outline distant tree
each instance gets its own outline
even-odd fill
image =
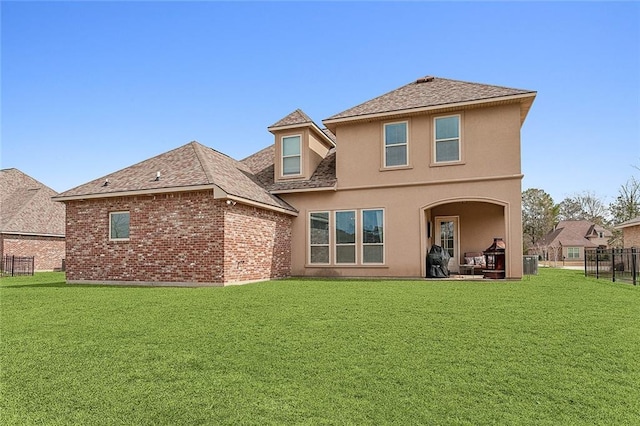
[[[588,191],[585,191],[566,198],[558,205],[559,220],[586,220],[601,225],[606,225],[609,212],[606,205],[592,192]]]
[[[617,198],[609,207],[614,223],[618,224],[634,218],[640,216],[640,181],[634,177],[631,177],[625,184],[621,185]]]
[[[574,198],[568,197],[558,204],[558,220],[582,220],[584,217],[583,210],[581,204]]]
[[[539,189],[531,188],[524,191],[522,195],[523,240],[525,249],[535,247],[539,240],[553,228],[557,217],[558,209],[554,204],[552,197],[543,190]]]

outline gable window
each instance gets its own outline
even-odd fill
[[[298,175],[301,174],[301,135],[295,136],[282,137],[282,176]]]
[[[435,162],[438,163],[460,161],[460,115],[455,115],[453,116],[441,117],[435,118],[434,122],[435,134]]]
[[[408,147],[407,122],[399,122],[397,123],[392,123],[384,124],[384,163],[385,167],[405,166],[408,165]]]
[[[579,259],[580,257],[580,248],[578,247],[567,247],[567,255],[568,259]]]
[[[371,263],[380,264],[384,263],[384,216],[384,212],[380,209],[374,210],[363,210],[362,213],[362,263]]]
[[[329,249],[330,239],[329,212],[315,212],[310,214],[310,263],[315,264],[330,264],[330,259]]]
[[[335,213],[335,217],[336,261],[337,264],[356,264],[356,216],[355,211],[339,211]]]
[[[129,240],[130,217],[130,213],[128,212],[113,212],[109,213],[109,240]]]

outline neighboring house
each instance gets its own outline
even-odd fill
[[[612,232],[599,225],[586,220],[570,220],[566,221],[560,221],[553,230],[546,235],[539,241],[534,249],[539,254],[546,260],[556,261],[579,262],[583,262],[585,257],[585,249],[592,248],[607,248],[609,239],[612,237]]]
[[[425,277],[425,259],[432,244],[443,246],[452,256],[449,268],[456,273],[465,253],[486,250],[497,236],[506,242],[506,277],[522,278],[520,130],[537,92],[439,78],[425,77],[324,120],[322,129],[299,109],[267,128],[274,136],[274,144],[239,162],[194,142],[66,192],[55,198],[67,204],[67,279],[71,282],[141,282],[214,285],[290,276],[397,277]]]
[[[623,248],[631,248],[633,247],[640,248],[640,216],[633,219],[623,222],[614,228],[622,230],[623,240]]]
[[[52,201],[52,197],[58,195],[55,191],[34,179],[14,168],[0,170],[0,258],[7,256],[34,257],[34,269],[41,271],[62,269],[65,252],[65,208],[62,204]]]

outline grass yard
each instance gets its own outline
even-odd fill
[[[583,277],[580,271],[541,269],[539,276],[517,282],[471,282],[287,280],[223,288],[151,288],[66,285],[60,272],[2,279],[0,286],[0,398],[0,423],[10,425],[74,425],[321,424],[537,424],[640,424],[640,288]]]

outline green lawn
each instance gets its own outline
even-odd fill
[[[287,280],[223,288],[151,288],[66,285],[60,272],[2,279],[0,286],[0,363],[0,424],[121,425],[274,424],[549,424],[638,424],[640,420],[640,287],[583,277],[579,271],[541,269],[540,275],[517,282],[472,282]]]

